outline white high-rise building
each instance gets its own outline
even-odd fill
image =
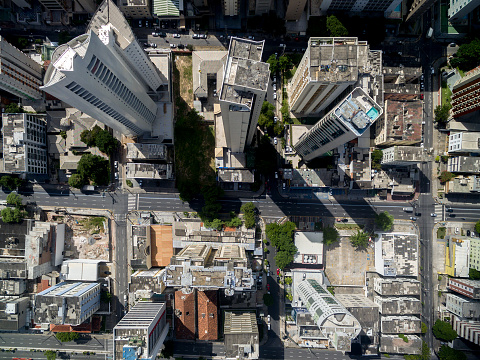
[[[0,36],[0,88],[14,95],[24,99],[42,99],[42,93],[39,88],[42,84],[42,66],[18,49],[7,42],[4,38]]]
[[[261,62],[264,42],[231,37],[227,62],[224,74],[224,78],[219,99],[221,110],[223,127],[225,134],[226,146],[234,153],[240,153],[244,151],[246,145],[250,144],[254,136],[261,109],[266,93],[269,80],[269,64]]]
[[[157,115],[158,107],[149,95],[167,83],[166,79],[154,66],[134,36],[128,24],[119,9],[109,0],[105,0],[92,18],[87,34],[81,35],[56,49],[52,56],[52,61],[46,73],[43,89],[47,92],[125,135],[138,135],[151,132],[153,123]]]

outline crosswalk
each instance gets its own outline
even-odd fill
[[[128,211],[135,210],[137,207],[138,194],[128,194]]]
[[[434,213],[438,214],[437,215],[437,221],[444,221],[444,206],[440,204],[435,204],[434,207]]]

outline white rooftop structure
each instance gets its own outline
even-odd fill
[[[294,241],[298,251],[295,255],[294,260],[295,263],[323,265],[323,232],[303,232],[297,231],[294,235]]]
[[[64,280],[71,281],[97,281],[99,277],[98,266],[101,260],[84,259],[71,259],[63,262],[61,269],[61,275]]]

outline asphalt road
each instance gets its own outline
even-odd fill
[[[43,351],[38,351],[34,352],[30,351],[21,351],[17,350],[14,352],[0,352],[0,360],[5,359],[10,360],[14,357],[18,358],[22,358],[36,360],[46,360],[46,357],[43,353]],[[57,359],[63,359],[86,360],[98,360],[113,359],[108,355],[102,354],[88,355],[81,354],[86,350],[82,349],[82,352],[75,353],[75,354],[63,352],[61,351],[57,352]]]

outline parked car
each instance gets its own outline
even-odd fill
[[[274,137],[274,144],[277,145],[278,141],[276,137]]]
[[[453,213],[453,209],[451,208],[447,208],[446,211],[447,212],[451,213],[452,211]]]
[[[476,235],[475,231],[471,231],[471,236],[472,238],[476,236]]]
[[[172,35],[174,36],[172,37],[177,38],[181,38],[181,35],[177,33],[176,33]]]
[[[192,39],[199,39],[200,38],[199,34],[193,34],[192,37]]]
[[[275,91],[273,94],[273,99],[276,100],[277,99],[277,95]]]
[[[114,176],[115,180],[118,180],[119,179],[119,175],[118,172],[115,172]]]
[[[471,231],[469,230],[466,231],[467,236],[471,236]]]
[[[114,161],[114,165],[115,169],[118,169],[118,161]]]
[[[185,47],[186,46],[182,44],[178,44],[178,48],[180,49],[184,49]]]
[[[455,229],[455,234],[458,234],[459,233],[459,229],[457,226]]]
[[[176,48],[176,44],[172,44],[171,42],[170,47],[172,48]]]
[[[207,39],[207,35],[206,34],[202,34],[201,33],[200,38],[205,39]]]
[[[270,291],[270,286],[268,283],[266,286],[267,291]]]
[[[281,274],[280,273],[280,269],[278,267],[277,269],[277,275]]]
[[[276,91],[277,90],[276,85],[276,83],[273,83],[273,90]]]
[[[276,123],[279,119],[277,116],[274,116],[274,123]]]
[[[435,213],[431,213],[431,217],[437,217],[437,214]]]
[[[410,220],[415,221],[418,219],[415,217],[410,217]]]

